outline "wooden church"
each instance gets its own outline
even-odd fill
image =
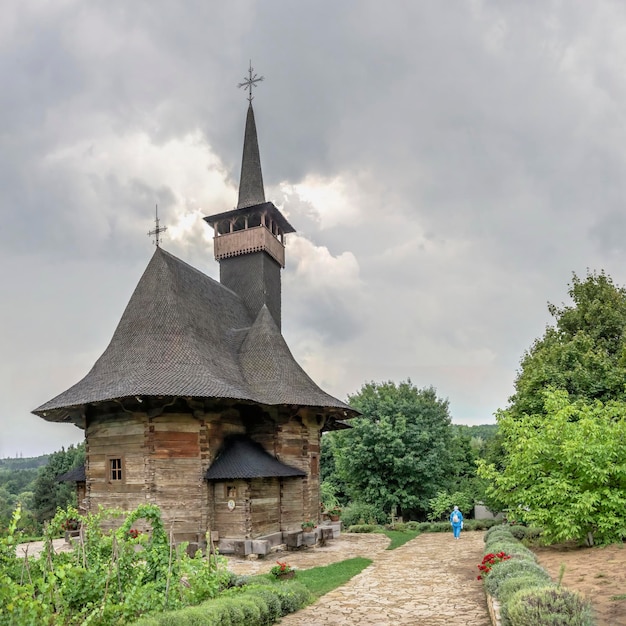
[[[214,253],[220,267],[220,283],[162,249],[158,245],[126,308],[106,350],[82,380],[32,412],[49,421],[73,423],[85,431],[86,459],[84,474],[76,478],[84,496],[79,504],[88,511],[96,511],[99,505],[130,510],[145,502],[160,506],[167,528],[173,528],[175,540],[202,544],[208,530],[219,537],[223,552],[243,543],[248,554],[252,540],[271,536],[275,542],[300,530],[303,521],[320,519],[319,474],[320,437],[323,431],[347,426],[342,421],[357,414],[352,408],[321,390],[296,362],[281,333],[281,270],[285,264],[285,236],[295,230],[273,203],[265,199],[254,113],[250,96],[245,129],[243,155],[237,208],[204,218],[214,231]]]

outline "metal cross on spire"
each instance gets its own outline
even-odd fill
[[[155,214],[155,229],[149,231],[147,236],[156,236],[153,242],[158,248],[160,245],[160,234],[168,229],[166,226],[161,227],[158,215],[158,205],[156,205]]]
[[[249,72],[249,77],[246,79],[244,79],[244,82],[238,84],[238,88],[245,87],[248,91],[248,98],[247,98],[250,103],[254,97],[252,94],[252,88],[257,87],[256,83],[264,80],[263,76],[258,77],[255,73],[253,76],[253,68],[251,65],[251,61],[250,59]]]

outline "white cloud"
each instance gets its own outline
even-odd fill
[[[309,205],[317,220],[321,230],[337,227],[358,218],[359,213],[358,202],[362,191],[353,178],[342,176],[327,178],[316,175],[307,175],[302,182],[293,184],[282,182],[279,187],[287,207],[294,202],[303,202]]]

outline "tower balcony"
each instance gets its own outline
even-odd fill
[[[214,252],[216,260],[232,257],[245,254],[263,251],[270,255],[283,269],[285,265],[285,249],[283,243],[273,235],[266,226],[262,225],[217,235],[214,238]]]

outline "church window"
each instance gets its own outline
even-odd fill
[[[237,490],[235,486],[231,485],[227,485],[225,490],[226,492],[225,494],[227,499],[233,499],[237,497]]]
[[[122,458],[109,458],[110,481],[121,481],[123,476],[122,471]]]

